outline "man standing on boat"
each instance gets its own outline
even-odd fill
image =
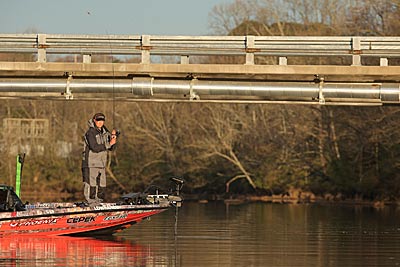
[[[114,128],[111,133],[104,125],[105,117],[104,113],[96,113],[88,122],[89,128],[83,137],[85,142],[82,163],[82,171],[84,187],[84,196],[89,205],[91,205],[102,202],[105,196],[106,180],[107,151],[114,149],[117,139],[117,133]]]

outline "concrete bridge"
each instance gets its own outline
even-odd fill
[[[185,101],[324,104],[363,105],[400,104],[400,37],[302,36],[161,36],[139,35],[72,35],[50,34],[0,34],[0,98],[55,98],[66,99],[105,98],[116,97],[130,101]]]

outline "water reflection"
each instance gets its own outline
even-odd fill
[[[185,203],[179,215],[178,241],[174,251],[172,213],[161,216],[146,224],[141,225],[126,232],[126,239],[133,235],[139,242],[149,242],[168,258],[168,266],[354,266],[400,266],[400,210],[395,208],[387,208],[380,210],[367,207],[328,206],[308,205],[291,205],[256,203],[228,206],[218,202],[211,202],[207,204]],[[146,227],[150,227],[154,237],[151,242]]]
[[[304,205],[290,205],[258,203],[235,205],[226,205],[222,202],[211,202],[207,204],[187,203],[179,211],[177,234],[175,234],[175,210],[171,209],[136,225],[107,240],[102,239],[62,237],[54,238],[24,238],[0,239],[0,265],[5,266],[189,266],[305,266],[400,266],[400,209],[391,207],[378,210],[366,207]]]
[[[153,258],[150,248],[117,238],[111,238],[108,240],[104,240],[92,238],[68,237],[8,237],[0,239],[0,265],[3,266],[147,266],[152,265]]]

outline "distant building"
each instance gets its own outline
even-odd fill
[[[21,152],[29,154],[32,152],[34,152],[39,155],[44,155],[44,143],[49,136],[49,123],[48,119],[31,119],[9,118],[4,118],[3,121],[3,137],[5,148],[9,155],[10,154],[15,155]]]
[[[44,155],[46,148],[48,153],[50,148],[55,154],[55,156],[62,158],[66,158],[71,154],[73,147],[72,142],[63,140],[60,140],[51,136],[50,127],[50,123],[48,119],[37,119],[5,118],[3,121],[3,139],[0,149],[3,153],[7,153],[11,155],[16,155],[19,153],[33,154],[40,155]],[[73,133],[72,137],[76,138],[76,131],[72,131]],[[77,127],[76,122],[73,127]],[[49,144],[55,144],[50,147]]]

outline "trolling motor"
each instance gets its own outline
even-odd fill
[[[176,190],[175,191],[177,196],[181,195],[180,194],[180,190],[182,189],[184,183],[183,179],[182,179],[175,177],[171,177],[170,180],[174,182],[176,186]]]
[[[129,193],[121,196],[121,201],[118,202],[118,204],[133,204],[138,205],[167,203],[173,206],[177,207],[181,207],[183,199],[180,195],[180,192],[182,188],[184,183],[183,179],[175,177],[171,177],[169,180],[175,184],[175,189],[164,190],[159,187],[154,185],[150,185],[143,193]]]
[[[181,207],[183,199],[182,198],[180,195],[180,192],[182,188],[184,183],[183,179],[175,177],[171,177],[170,180],[175,183],[175,190],[174,195],[170,195],[169,194],[168,199],[171,205],[178,207]]]
[[[149,186],[149,187],[145,192],[149,193],[152,189],[156,191],[152,194],[148,194],[146,199],[152,203],[156,203],[156,204],[164,202],[168,202],[171,205],[177,207],[181,207],[183,199],[180,195],[180,192],[182,188],[184,183],[183,179],[175,177],[171,177],[169,180],[173,182],[175,185],[175,190],[171,189],[170,188],[169,193],[164,193],[160,194],[160,191],[166,192],[168,192],[158,187],[153,185]]]
[[[176,246],[178,230],[178,211],[179,209],[182,205],[183,199],[180,195],[180,192],[183,186],[184,182],[184,180],[180,178],[176,177],[171,177],[170,180],[175,183],[176,188],[175,190],[175,194],[177,195],[172,195],[168,197],[168,199],[170,203],[170,205],[175,206],[175,224],[174,228],[175,244],[175,248]]]

